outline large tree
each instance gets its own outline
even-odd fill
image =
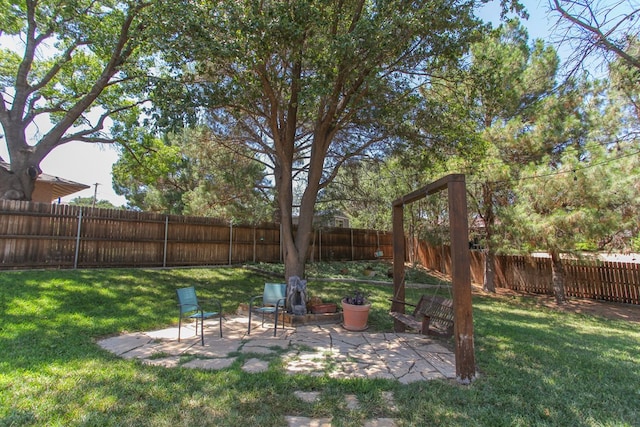
[[[40,163],[54,148],[71,141],[94,143],[113,142],[105,129],[109,117],[138,103],[141,99],[131,94],[141,89],[136,84],[145,80],[140,70],[149,67],[143,61],[148,21],[147,14],[154,2],[141,0],[121,1],[74,0],[70,1],[45,0],[3,1],[3,9],[0,13],[0,40],[3,46],[0,50],[0,119],[9,155],[10,170],[0,169],[0,198],[30,200],[36,179],[41,172]]]
[[[227,138],[236,138],[248,144],[273,171],[273,182],[282,225],[286,276],[302,276],[312,233],[312,222],[318,193],[330,183],[345,162],[371,152],[381,152],[393,145],[413,116],[416,88],[429,82],[429,71],[460,58],[466,47],[479,33],[480,23],[474,16],[475,1],[464,0],[412,1],[395,0],[381,1],[351,0],[315,1],[228,1],[178,1],[167,4],[175,17],[167,24],[168,42],[163,48],[166,61],[176,66],[174,73],[182,77],[180,84],[169,87],[156,98],[158,103],[180,89],[180,100],[188,100],[193,108],[180,104],[174,96],[165,105],[165,112],[178,113],[191,112],[201,120],[206,117],[214,130]],[[297,179],[304,182],[299,200],[294,199],[294,184]],[[292,225],[295,211],[300,215],[297,229]]]
[[[539,39],[530,44],[526,31],[516,19],[506,23],[472,46],[468,66],[458,69],[447,69],[431,91],[430,98],[439,97],[441,105],[446,106],[446,114],[457,117],[469,140],[475,143],[468,145],[472,149],[451,157],[447,169],[468,174],[471,210],[484,226],[485,271],[484,288],[488,291],[495,291],[494,278],[495,256],[501,247],[495,237],[501,208],[509,205],[512,200],[512,185],[518,178],[522,166],[545,155],[560,151],[579,137],[581,125],[579,116],[580,98],[572,85],[557,86],[556,78],[559,62],[556,51]],[[460,138],[455,132],[451,137]]]
[[[509,226],[509,239],[512,245],[532,251],[544,251],[550,254],[552,263],[552,284],[557,304],[566,302],[564,275],[563,254],[574,254],[581,249],[599,250],[628,248],[632,237],[637,235],[639,228],[638,216],[640,212],[640,187],[636,178],[640,172],[640,164],[637,157],[637,147],[629,144],[604,144],[595,137],[584,147],[571,147],[565,151],[559,161],[548,158],[546,163],[532,164],[525,168],[516,188],[515,196],[516,201],[509,214],[501,217]]]

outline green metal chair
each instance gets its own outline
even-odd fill
[[[248,330],[247,334],[250,334],[251,330],[251,324],[252,312],[261,313],[262,315],[262,326],[264,326],[265,314],[274,314],[274,336],[276,336],[279,310],[284,311],[286,298],[287,284],[265,283],[263,294],[252,297],[249,303],[249,315]],[[284,329],[284,317],[283,315],[282,326]]]
[[[197,337],[198,331],[198,323],[200,323],[201,343],[204,347],[204,332],[203,328],[205,319],[218,316],[219,318],[220,337],[222,337],[222,306],[220,301],[216,299],[212,299],[207,302],[212,302],[216,304],[219,310],[210,312],[205,311],[198,301],[195,289],[192,285],[191,287],[177,289],[178,303],[180,313],[179,318],[179,326],[178,341],[180,342],[181,337],[180,335],[182,319],[184,317],[196,320],[196,328],[195,332]]]

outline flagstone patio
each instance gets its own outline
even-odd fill
[[[260,372],[269,369],[269,361],[275,356],[281,357],[287,373],[340,378],[381,378],[395,380],[405,383],[435,379],[455,379],[455,355],[436,339],[412,333],[382,333],[350,332],[338,325],[307,325],[278,329],[278,334],[274,338],[272,325],[257,326],[247,335],[247,317],[239,316],[223,319],[223,338],[218,337],[217,320],[205,322],[205,345],[201,346],[199,337],[195,337],[193,325],[183,326],[181,343],[177,341],[177,327],[154,331],[130,333],[101,340],[99,345],[123,358],[136,358],[144,363],[171,368],[179,366],[190,368],[218,370],[228,368],[238,360],[237,354],[250,355],[243,358],[242,369],[248,372]]]

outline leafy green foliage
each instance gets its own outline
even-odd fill
[[[514,216],[509,218],[511,229],[516,231],[511,237],[514,246],[523,245],[530,250],[545,250],[551,252],[572,252],[579,243],[589,243],[601,250],[608,249],[629,250],[629,238],[638,232],[637,220],[640,204],[635,176],[640,172],[635,148],[610,150],[597,143],[591,142],[580,152],[573,148],[566,150],[558,164],[528,168],[525,172],[529,178],[522,180],[516,191],[517,203],[514,207]]]
[[[77,197],[69,202],[69,205],[85,206],[89,207],[93,207],[105,209],[118,209],[119,207],[113,205],[110,201],[106,200],[96,200],[92,197]]]
[[[256,223],[270,218],[270,204],[269,195],[265,190],[263,165],[254,159],[245,147],[236,145],[231,141],[221,140],[205,128],[186,129],[176,133],[170,133],[162,140],[153,138],[142,132],[138,134],[138,141],[128,143],[113,168],[114,184],[117,193],[126,196],[130,206],[147,211],[152,211],[199,216],[213,216],[225,219],[234,219],[250,223]]]
[[[216,2],[216,12],[211,14],[212,2],[173,2],[163,5],[179,18],[167,22],[164,31],[175,36],[158,40],[163,56],[183,85],[171,97],[172,89],[156,93],[153,100],[164,115],[171,118],[177,127],[185,123],[205,122],[223,139],[234,139],[248,146],[272,169],[275,198],[282,222],[288,274],[302,276],[318,194],[332,182],[341,166],[350,161],[387,152],[402,138],[410,138],[412,129],[410,122],[419,103],[416,87],[428,83],[428,75],[434,68],[456,63],[482,26],[473,13],[476,3],[472,1],[405,2],[392,0],[383,2],[339,1],[322,2],[304,1],[239,1]],[[294,207],[299,218],[297,230],[293,227]],[[295,195],[293,188],[298,185],[301,191]]]

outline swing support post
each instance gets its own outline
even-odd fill
[[[391,308],[391,312],[405,313],[405,305],[401,303],[405,300],[405,273],[404,262],[406,258],[406,245],[403,226],[404,220],[404,205],[396,206],[394,203],[392,214],[393,236],[392,234],[393,254],[393,268],[394,296]],[[394,318],[394,330],[397,332],[405,332],[405,324]]]
[[[454,327],[456,374],[459,383],[468,384],[476,377],[472,307],[470,261],[468,233],[467,205],[465,175],[461,174],[450,174],[398,199],[393,202],[393,257],[394,291],[395,299],[405,301],[404,264],[406,257],[406,242],[404,236],[404,216],[403,211],[405,205],[441,191],[447,190],[450,228],[451,252],[451,268],[454,314]],[[404,305],[393,301],[392,306],[392,311],[404,313]],[[394,330],[402,333],[406,327],[400,322],[394,319]]]

